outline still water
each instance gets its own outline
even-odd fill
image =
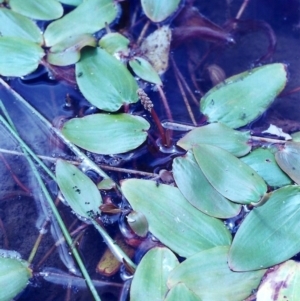
[[[287,134],[300,130],[299,93],[289,93],[300,86],[299,78],[300,62],[299,58],[300,22],[300,2],[296,0],[250,0],[241,15],[241,30],[232,30],[231,20],[237,16],[243,2],[239,0],[221,0],[201,1],[182,1],[181,10],[190,2],[207,18],[224,29],[231,28],[231,34],[234,41],[216,41],[215,37],[197,34],[183,38],[177,33],[173,41],[170,55],[189,86],[191,93],[185,92],[194,119],[194,123],[185,103],[176,76],[175,68],[170,61],[168,71],[163,75],[164,91],[171,110],[173,121],[186,125],[199,125],[205,122],[199,111],[198,104],[193,99],[199,100],[202,94],[212,87],[213,77],[208,68],[217,65],[226,77],[248,70],[257,65],[272,62],[282,62],[288,65],[289,79],[286,89],[269,110],[258,120],[247,127],[254,132],[261,132],[271,123],[281,127]],[[4,150],[21,152],[20,148],[9,132],[1,125],[1,163],[0,214],[0,248],[14,250],[20,253],[23,259],[27,259],[39,234],[43,233],[42,241],[33,262],[33,270],[36,275],[25,290],[16,300],[58,300],[93,300],[82,279],[73,277],[80,274],[67,246],[63,243],[54,249],[53,244],[62,236],[53,218],[45,223],[46,216],[49,209],[24,157],[19,154],[9,154]],[[35,73],[22,79],[5,79],[8,84],[54,125],[59,127],[60,122],[75,116],[83,116],[97,111],[83,97],[74,83],[74,71],[73,67],[60,69],[59,76],[54,77],[52,72],[41,66]],[[153,124],[147,142],[138,149],[130,153],[117,156],[98,156],[90,155],[93,160],[107,167],[108,174],[116,181],[135,176],[130,170],[145,172],[144,177],[153,178],[163,169],[170,170],[173,158],[184,152],[173,145],[168,149],[160,148],[156,129],[150,116],[145,112],[140,104],[130,106],[130,111],[145,117]],[[58,207],[66,224],[76,233],[77,246],[99,293],[102,301],[129,300],[128,289],[130,278],[124,271],[124,267],[111,276],[102,275],[96,270],[97,264],[106,248],[99,234],[91,227],[87,226],[73,215],[67,207],[60,203]],[[2,88],[0,92],[0,96],[24,140],[38,154],[47,157],[47,165],[53,169],[52,159],[59,157],[74,159],[73,154],[53,136],[50,129],[37,119],[28,108],[17,102],[10,92]],[[119,23],[114,25],[115,29],[125,31],[135,42],[146,21],[140,7],[139,1],[121,1],[122,13]],[[113,236],[123,230],[122,215],[103,214],[102,221],[108,232]],[[127,236],[127,242],[135,249],[133,257],[137,262],[146,250],[157,243],[150,237],[143,241]],[[146,89],[162,122],[170,121],[158,92],[148,86]],[[103,198],[121,207],[128,206],[116,192],[103,193]],[[169,22],[172,29],[182,25],[188,26],[188,22],[179,12]],[[57,186],[49,179],[46,183],[55,200],[57,193]],[[172,144],[183,135],[182,131],[170,131]],[[234,230],[243,216],[227,222]],[[127,172],[119,170],[113,171],[109,167],[125,168]],[[147,35],[157,27],[150,24]],[[89,174],[96,182],[97,175]],[[131,23],[132,18],[136,20],[133,27]],[[67,271],[73,271],[73,275]]]

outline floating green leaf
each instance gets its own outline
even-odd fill
[[[177,9],[179,5],[180,1],[181,0],[170,0],[166,1],[156,0],[141,0],[142,7],[144,12],[149,19],[154,22],[160,22],[164,20],[174,13]]]
[[[127,216],[127,220],[128,224],[132,230],[135,234],[141,237],[146,237],[146,236],[148,232],[148,223],[146,218],[142,213],[134,211],[131,211]]]
[[[246,156],[240,159],[245,163],[255,170],[266,182],[269,186],[278,187],[291,184],[291,179],[285,175],[279,167],[276,162],[274,154],[270,150],[266,149],[258,148]]]
[[[147,131],[150,125],[144,118],[127,114],[116,114],[112,115],[108,114],[95,114],[80,118],[75,118],[70,120],[65,123],[62,129],[62,132],[65,137],[75,144],[89,151],[102,154],[114,154],[123,153],[136,148],[142,144],[147,139]]]
[[[191,152],[189,152],[183,157],[178,157],[173,160],[173,175],[177,186],[188,201],[194,206],[203,212],[209,215],[220,218],[229,218],[237,215],[241,209],[241,206],[229,201],[213,188],[204,175]]]
[[[47,55],[47,61],[51,64],[61,66],[65,66],[69,65],[74,64],[80,59],[80,51],[83,47],[87,46],[91,46],[96,47],[96,42],[95,38],[91,35],[87,34],[76,36],[72,36],[61,42],[51,47]]]
[[[283,171],[294,181],[299,185],[300,183],[300,143],[298,142],[286,142],[285,145],[280,148],[275,154],[275,158],[278,164]]]
[[[42,44],[43,40],[41,32],[37,25],[33,21],[28,18],[9,9],[5,8],[0,8],[0,28],[1,36],[17,37],[26,40],[37,43],[38,44]]]
[[[267,109],[278,94],[282,91],[285,86],[287,79],[286,65],[278,63],[275,63],[256,68],[231,77],[227,79],[213,88],[207,93],[203,97],[200,102],[201,112],[207,116],[209,122],[220,122],[232,128],[239,128],[249,123],[262,114]]]
[[[266,268],[282,262],[290,258],[300,251],[300,235],[299,231],[300,223],[300,186],[286,186],[271,193],[267,202],[262,206],[253,209],[242,223],[236,234],[229,253],[229,264],[230,268],[236,271],[245,271]]]
[[[109,53],[113,55],[118,52],[127,52],[128,50],[128,46],[130,41],[124,36],[116,32],[112,33],[108,33],[101,38],[99,42],[99,46],[104,49]]]
[[[44,55],[43,49],[35,43],[20,38],[12,37],[0,37],[0,75],[7,76],[23,76],[28,74],[35,70],[38,66],[40,61]]]
[[[219,123],[213,123],[204,126],[198,127],[194,129],[188,133],[177,142],[177,145],[181,147],[186,150],[190,149],[195,145],[204,143],[205,144],[211,144],[219,147],[226,150],[236,156],[242,156],[247,154],[251,150],[251,146],[249,142],[250,138],[249,132],[242,132],[234,130],[223,124]]]
[[[132,282],[130,292],[130,301],[146,301],[163,300],[168,290],[167,285],[167,281],[170,271],[174,269],[179,263],[176,257],[169,249],[160,247],[156,247],[147,252],[145,256],[142,259],[135,272]]]
[[[214,248],[202,251],[184,261],[171,272],[168,281],[168,285],[170,289],[179,283],[183,283],[203,301],[241,301],[251,294],[252,290],[257,288],[263,275],[265,270],[250,272],[234,272],[230,270],[227,264],[228,246],[219,246]]]
[[[256,203],[263,197],[267,190],[267,186],[263,179],[251,168],[246,164],[228,152],[216,146],[205,144],[200,145],[193,147],[193,152],[197,162],[205,176],[214,188],[225,197],[234,202],[243,204]]]
[[[99,48],[95,49],[88,48],[83,50],[81,60],[76,65],[76,77],[79,88],[88,101],[100,109],[112,112],[117,111],[123,104],[134,103],[138,101],[137,93],[138,87],[134,78],[122,63],[104,50]]]
[[[8,0],[9,4],[12,10],[30,18],[40,20],[51,20],[59,18],[63,15],[63,8],[61,4],[56,0],[39,1],[33,0]]]
[[[12,299],[24,289],[27,285],[29,280],[32,276],[32,271],[28,268],[28,264],[24,261],[18,259],[12,258],[6,258],[0,257],[0,301],[8,301]]]
[[[46,46],[50,47],[61,42],[70,37],[74,35],[88,34],[92,34],[104,28],[106,23],[109,24],[116,18],[117,14],[117,4],[112,0],[86,0],[72,11],[64,16],[60,19],[53,22],[48,26],[44,34],[45,42]]]
[[[166,299],[165,297],[164,301],[177,301],[181,300],[194,301],[202,301],[202,299],[201,299],[189,289],[187,288],[185,284],[181,283],[179,283],[173,287],[168,293]]]
[[[256,297],[256,301],[298,301],[300,298],[300,263],[295,261],[289,260],[269,271],[263,281],[258,290]]]
[[[201,212],[191,205],[186,200],[177,188],[164,184],[156,185],[155,181],[135,179],[129,179],[122,182],[121,188],[124,195],[128,200],[134,210],[144,214],[149,224],[149,231],[155,236],[164,244],[169,247],[181,256],[185,257],[190,256],[202,250],[210,248],[219,245],[230,245],[231,239],[231,235],[222,222]]]
[[[66,201],[70,206],[75,213],[85,218],[89,218],[94,215],[100,213],[99,207],[102,203],[102,199],[99,191],[93,181],[76,167],[73,165],[63,160],[59,159],[56,164],[56,171],[57,183]]]
[[[140,57],[135,57],[135,58],[129,61],[129,64],[132,69],[137,76],[144,80],[158,85],[163,85],[159,76],[148,61]]]

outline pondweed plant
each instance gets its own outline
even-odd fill
[[[183,43],[196,35],[205,40],[230,44],[234,41],[232,33],[238,29],[240,18],[248,2],[244,2],[237,16],[225,30],[200,15],[191,4],[178,1],[141,0],[141,8],[147,19],[138,41],[132,41],[119,32],[112,32],[114,26],[108,26],[121,14],[117,0],[60,1],[74,7],[64,15],[62,3],[54,0],[42,4],[37,1],[3,0],[0,10],[0,73],[4,78],[26,76],[42,64],[55,76],[59,76],[59,66],[75,65],[76,82],[81,93],[97,111],[92,114],[69,119],[58,130],[20,95],[13,90],[5,80],[1,79],[1,130],[13,141],[0,151],[24,157],[38,186],[43,232],[50,223],[53,237],[62,245],[60,252],[71,252],[76,262],[66,254],[60,258],[68,273],[47,267],[42,270],[36,268],[35,259],[42,238],[40,234],[27,261],[22,259],[16,250],[1,250],[0,255],[0,301],[11,300],[28,285],[30,279],[41,277],[51,282],[71,286],[81,286],[86,282],[94,300],[101,300],[96,287],[104,283],[91,278],[74,240],[54,202],[56,198],[67,204],[84,225],[93,225],[100,234],[114,258],[109,262],[118,270],[121,263],[128,277],[120,299],[127,299],[126,288],[130,285],[130,301],[177,300],[208,301],[221,300],[242,301],[258,289],[256,296],[258,301],[272,300],[276,291],[277,300],[297,300],[300,296],[298,292],[299,264],[291,258],[300,251],[299,219],[300,185],[299,163],[300,151],[299,135],[295,133],[290,136],[274,126],[267,132],[274,136],[257,136],[243,128],[263,114],[285,87],[287,80],[287,66],[282,63],[265,64],[225,79],[220,69],[211,74],[212,81],[219,82],[200,98],[200,111],[206,118],[205,124],[198,124],[191,108],[186,106],[193,125],[176,124],[172,119],[172,110],[163,92],[161,75],[167,70],[171,43]],[[173,153],[171,170],[156,174],[126,169],[125,172],[139,175],[118,181],[93,160],[99,156],[112,156],[135,151],[148,140],[161,152]],[[41,157],[19,126],[15,110],[20,107],[36,122],[42,131],[51,132],[74,154],[73,161],[55,157],[55,172],[48,163],[49,158]],[[140,261],[134,258],[121,239],[112,238],[106,230],[103,216],[108,213],[123,221],[121,231],[126,237],[126,231],[130,233],[132,246],[137,241],[152,241],[152,248],[146,252]],[[169,120],[162,125],[151,100],[144,91],[149,82],[159,93]],[[177,80],[186,101],[191,90],[172,59]],[[176,139],[166,129],[186,128],[188,133]],[[132,113],[131,107],[140,100],[144,109],[143,116]],[[108,191],[114,191],[120,201],[115,203],[103,198]],[[253,22],[259,28],[266,29],[269,36],[273,37],[272,29],[264,23]],[[42,33],[34,20],[50,21]],[[158,28],[144,39],[150,23],[158,24]],[[179,25],[171,32],[170,25],[177,12]],[[271,57],[274,45],[270,42],[269,51],[260,60]],[[159,138],[156,142],[150,130],[157,127]],[[234,230],[231,220],[244,219]],[[89,177],[88,171],[93,171],[97,178]],[[22,182],[14,175],[15,181],[22,187]],[[179,37],[179,31],[184,29],[184,33]]]

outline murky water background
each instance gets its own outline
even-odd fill
[[[1,124],[0,129],[1,140],[0,144],[1,154],[0,219],[4,225],[0,229],[0,247],[18,251],[24,259],[28,257],[44,221],[48,208],[24,156],[4,153],[4,150],[21,152],[20,148],[9,132]],[[274,29],[277,39],[277,47],[272,59],[266,62],[283,62],[288,65],[289,79],[285,92],[300,86],[300,53],[300,0],[251,0],[241,19],[251,19],[264,20]],[[76,87],[65,82],[49,79],[47,71],[41,68],[41,72],[23,79],[11,79],[7,81],[9,85],[29,102],[52,123],[59,123],[61,119],[89,113],[89,104],[85,101]],[[266,35],[262,31],[248,32],[238,37],[235,45],[225,45],[212,53],[198,70],[197,79],[204,92],[211,87],[211,83],[205,67],[210,64],[217,64],[223,69],[227,77],[251,68],[256,60],[267,52],[268,44]],[[55,139],[47,127],[32,115],[30,111],[18,103],[5,89],[0,88],[0,97],[6,106],[22,137],[36,153],[52,158],[59,157],[72,158],[72,154]],[[162,169],[171,169],[172,158],[180,153],[167,153],[159,151],[151,139],[138,150],[121,156],[111,157],[96,156],[96,160],[101,163],[153,173],[157,173]],[[272,123],[289,132],[300,130],[299,93],[287,95],[283,94],[260,120],[249,126],[254,131],[260,131]],[[41,277],[36,277],[17,300],[57,300],[93,300],[89,292],[80,282],[68,289],[67,281],[63,285],[48,283]],[[61,234],[53,221],[45,228],[46,232],[33,263],[34,271],[39,272],[46,268],[55,268],[65,272],[74,265],[67,248],[56,249],[44,262],[40,262]],[[123,283],[119,273],[109,279],[96,272],[95,268],[106,247],[98,233],[91,227],[87,227],[80,238],[78,248],[86,264],[92,279],[111,282],[119,285]],[[243,0],[219,0],[201,1],[193,1],[203,15],[221,26],[231,17],[235,16]],[[177,85],[174,73],[171,68],[164,76],[164,88],[175,121],[190,124],[191,122]],[[188,84],[192,87],[192,81],[188,75],[187,62],[187,44],[172,50],[172,55],[179,68],[186,78]],[[127,300],[121,296],[121,287],[107,285],[97,289],[103,301]],[[72,225],[73,230],[82,225],[65,205],[59,203],[59,208],[67,225]],[[168,120],[157,92],[149,90],[149,94],[162,121]],[[201,58],[210,45],[200,38],[192,41],[195,53]],[[109,232],[113,234],[118,230],[117,217],[104,216],[104,220]],[[139,1],[125,1],[124,5],[128,10],[125,15],[131,17]],[[116,180],[132,176],[128,173],[107,172]],[[201,123],[201,115],[196,104],[190,104],[198,122]],[[47,184],[54,197],[57,192],[55,184],[48,180]],[[149,118],[140,105],[135,105],[132,109],[135,113],[139,112]],[[104,196],[118,203],[122,200],[114,194]],[[137,26],[132,34],[135,39],[144,21],[142,19],[141,26]],[[17,176],[25,187],[16,183],[13,174]],[[181,136],[182,132],[174,132],[174,140]],[[200,98],[199,92],[192,88],[196,97]],[[47,161],[49,166],[53,168],[51,161]],[[122,19],[125,25],[127,20]]]

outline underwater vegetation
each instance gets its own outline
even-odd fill
[[[300,10],[300,4],[295,1],[272,3],[268,0],[214,1],[210,4],[204,1],[156,0],[125,1],[103,0],[53,0],[41,3],[34,0],[0,0],[0,132],[1,187],[0,226],[0,301],[19,300],[49,300],[211,301],[218,300],[239,301],[298,300],[300,236],[298,229],[300,218],[300,126],[297,108],[293,103],[287,117],[284,109],[291,104],[299,91],[295,54],[285,39],[287,32],[297,41],[299,19],[294,12]],[[263,16],[265,9],[271,9],[274,18],[283,22],[279,27],[273,19],[254,18],[257,4]]]

